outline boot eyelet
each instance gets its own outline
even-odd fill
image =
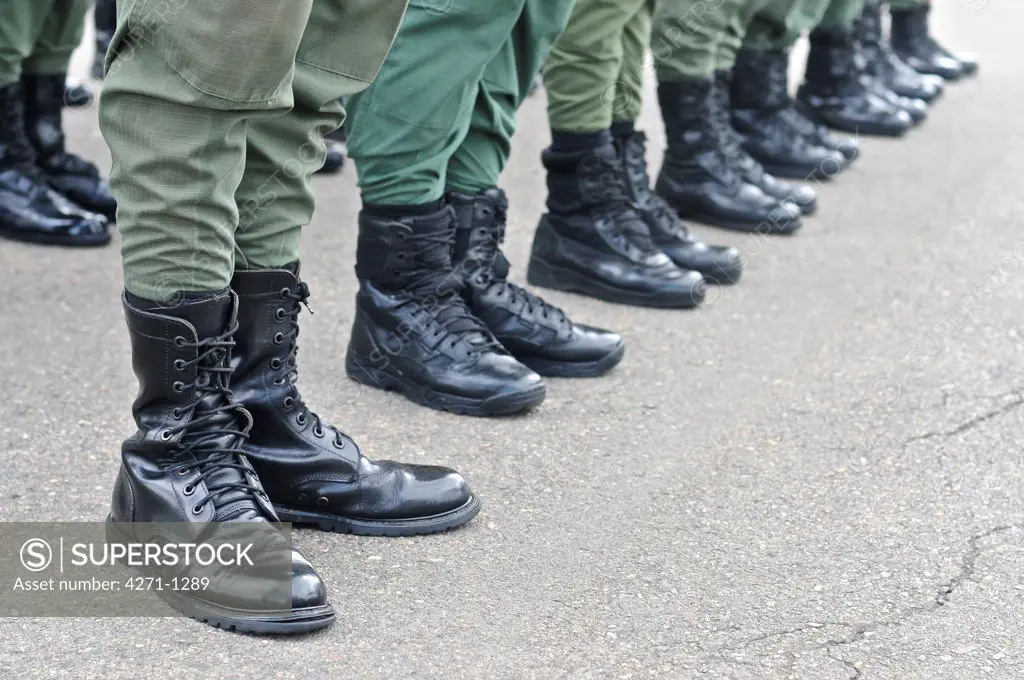
[[[396,240],[402,241],[405,240],[406,236],[404,232],[398,232],[396,235]]]
[[[321,506],[325,506],[329,504],[329,499],[326,497],[322,496],[317,499],[317,505]]]
[[[174,366],[175,370],[181,372],[185,370],[185,361],[181,359],[174,360]]]
[[[165,442],[170,440],[173,436],[173,435],[170,430],[164,430],[160,435],[160,439]]]
[[[274,335],[273,342],[276,344],[282,344],[284,337],[283,333],[279,332]]]
[[[403,253],[398,253],[397,256],[398,259],[403,260],[405,259],[405,254]]]
[[[285,380],[282,376],[282,378],[275,379],[272,384],[276,386],[281,386],[285,384]]]
[[[176,347],[180,348],[184,347],[186,342],[186,338],[182,336],[175,337],[173,342]]]
[[[282,364],[280,360],[277,358],[273,358],[270,362],[270,367],[272,370],[276,370],[280,368]]]
[[[280,292],[280,295],[282,299],[286,299],[290,294],[291,293],[290,289],[286,287],[287,288],[283,288]]]
[[[289,396],[284,399],[283,404],[284,408],[287,409],[291,409],[294,404],[294,400],[293,398]]]
[[[342,450],[345,446],[345,441],[339,437],[336,437],[333,443],[336,447]]]
[[[172,410],[172,418],[175,420],[181,420],[184,414],[183,413],[180,409],[176,408]]]
[[[182,492],[184,496],[189,496],[193,495],[196,489],[195,485],[189,484],[183,488]]]
[[[172,386],[172,388],[175,392],[180,393],[184,391],[185,387],[184,383],[180,381],[175,381]]]
[[[178,469],[177,474],[180,476],[185,476],[189,473],[189,469],[187,466],[183,466]]]
[[[317,438],[323,438],[324,434],[324,430],[320,427],[316,427],[318,428],[314,428],[313,433]]]
[[[301,426],[305,426],[307,424],[307,420],[305,415],[300,413],[300,414],[296,416],[296,423]]]
[[[203,510],[204,505],[205,504],[201,503],[200,504],[196,504],[192,509],[192,513],[195,515],[200,515]]]
[[[279,321],[283,321],[286,315],[286,311],[282,308],[278,308],[275,313],[275,319]]]

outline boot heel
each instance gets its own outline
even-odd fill
[[[552,266],[535,256],[529,262],[527,272],[527,280],[529,284],[550,289],[565,290],[565,285],[559,281],[559,278]]]
[[[345,367],[348,377],[357,382],[368,386],[386,390],[397,389],[399,386],[393,377],[388,374],[385,369],[378,366],[370,359],[350,350],[346,353]]]

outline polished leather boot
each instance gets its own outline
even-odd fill
[[[309,299],[309,288],[289,269],[237,270],[230,284],[239,301],[232,387],[235,401],[243,405],[253,417],[253,426],[243,448],[282,521],[315,525],[325,530],[363,535],[403,536],[441,532],[467,523],[479,512],[480,505],[459,473],[447,468],[368,460],[350,437],[309,409],[297,388],[298,315]]]
[[[66,82],[63,94],[63,104],[68,108],[73,109],[84,109],[92,106],[95,100],[95,93],[93,89],[89,84],[80,82],[70,81]]]
[[[140,388],[132,409],[138,431],[122,445],[121,466],[114,489],[107,533],[117,541],[152,542],[146,532],[172,531],[188,542],[213,542],[220,529],[242,531],[236,523],[280,522],[242,448],[253,421],[244,408],[232,401],[230,385],[233,337],[236,327],[236,299],[228,290],[164,307],[125,295],[123,302],[130,336],[133,365]],[[279,578],[290,578],[290,606],[269,606],[261,589],[232,587],[231,573],[218,572],[215,564],[209,572],[186,572],[180,576],[210,577],[210,586],[205,589],[159,593],[176,609],[207,624],[243,632],[283,634],[304,632],[329,626],[335,618],[324,584],[306,559],[269,526],[252,527],[261,536],[280,537],[274,554],[254,561],[257,571],[272,569]],[[162,523],[156,531],[141,523]]]
[[[20,82],[0,88],[0,237],[29,242],[66,246],[103,246],[111,240],[106,219],[83,210],[50,188],[46,177],[37,165],[35,152],[27,136],[24,118],[24,100]]]
[[[324,165],[316,172],[319,174],[340,174],[347,156],[347,134],[344,127],[340,127],[326,136],[325,141],[327,146]]]
[[[396,391],[424,406],[460,414],[484,416],[518,413],[541,404],[547,391],[541,377],[515,359],[497,341],[484,323],[470,312],[462,295],[465,283],[453,266],[451,256],[455,238],[454,210],[448,205],[431,214],[386,219],[361,212],[356,271],[360,282],[354,323],[346,360],[346,370],[350,378],[369,386]]]
[[[696,239],[676,213],[663,199],[651,190],[646,159],[646,135],[639,130],[631,133],[616,136],[614,141],[627,186],[629,196],[636,210],[648,226],[654,244],[673,260],[680,268],[700,272],[707,282],[724,285],[737,283],[742,276],[743,262],[737,249],[730,246],[708,245]]]
[[[719,145],[723,150],[731,168],[737,172],[744,181],[759,188],[766,194],[781,202],[787,202],[797,205],[802,215],[810,215],[816,212],[817,206],[816,194],[812,188],[806,185],[778,179],[766,171],[764,167],[744,149],[742,136],[732,125],[730,112],[731,108],[731,71],[721,70],[715,73],[714,94],[715,114],[718,119],[717,129],[720,135]]]
[[[977,59],[971,54],[954,54],[942,46],[930,35],[928,18],[930,10],[928,4],[916,8],[901,10],[890,10],[891,20],[891,39],[893,50],[911,67],[921,73],[939,76],[946,80],[957,80],[964,76],[976,73],[978,66]]]
[[[666,130],[668,145],[655,189],[681,217],[732,230],[770,234],[790,234],[801,227],[800,208],[793,203],[780,201],[744,180],[737,171],[730,167],[730,161],[722,144],[721,117],[717,114],[712,79],[705,80],[659,83],[658,95]]]
[[[26,98],[25,109],[25,119],[29,138],[36,152],[38,165],[47,176],[51,187],[75,203],[90,211],[100,214],[113,221],[116,215],[116,202],[106,183],[101,177],[96,166],[65,150],[65,139],[62,127],[62,99],[64,75],[42,75],[24,74],[22,80]]]
[[[795,111],[788,90],[788,54],[783,50],[758,50],[745,48],[738,51],[732,75],[730,94],[730,123],[740,135],[744,149],[771,174],[782,178],[828,180],[843,171],[858,151],[854,146],[849,158],[838,148],[843,142],[831,140],[824,144],[804,125],[794,124]]]
[[[812,32],[810,37],[811,47],[808,57],[805,78],[797,93],[797,101],[804,113],[828,127],[848,132],[882,136],[901,136],[915,124],[911,115],[871,89],[869,80],[862,78],[857,64],[852,32],[840,31],[827,31],[819,29]]]
[[[930,102],[942,94],[944,82],[939,76],[921,74],[906,64],[893,50],[888,40],[883,34],[881,11],[881,2],[869,2],[856,22],[854,28],[855,39],[861,55],[865,63],[865,72],[881,82],[894,93],[902,97]]]
[[[628,197],[619,159],[611,142],[597,148],[574,153],[558,152],[547,149],[542,154],[542,162],[547,171],[547,213],[542,216],[535,232],[526,280],[536,286],[574,292],[615,303],[656,308],[694,308],[704,300],[707,283],[698,272],[681,269],[652,241],[649,228]]]
[[[113,37],[116,27],[117,12],[116,7],[116,0],[97,0],[94,10],[95,42],[95,52],[90,71],[95,79],[102,80],[104,76],[104,70],[105,56]]]
[[[455,210],[457,227],[454,259],[457,274],[465,278],[464,295],[473,314],[484,322],[497,339],[516,359],[542,376],[586,378],[604,375],[620,362],[625,352],[625,344],[618,334],[599,328],[573,323],[563,311],[507,279],[511,266],[500,249],[505,233],[508,203],[505,193],[496,187],[474,195],[453,193],[447,198]]]

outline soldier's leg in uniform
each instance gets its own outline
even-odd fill
[[[925,116],[927,105],[919,101],[903,100],[887,89],[881,82],[865,76],[857,59],[853,24],[863,11],[865,0],[831,0],[806,6],[807,11],[799,17],[802,28],[811,28],[810,45],[804,82],[798,90],[797,98],[805,113],[818,122],[832,128],[852,133],[889,136],[902,135]]]
[[[897,95],[911,99],[919,99],[930,103],[943,93],[945,80],[939,76],[920,73],[907,64],[892,47],[890,37],[884,34],[882,12],[883,0],[867,0],[861,14],[856,20],[854,26],[854,37],[867,75],[878,80]]]
[[[605,373],[619,363],[625,351],[622,337],[608,331],[575,325],[565,313],[508,280],[509,264],[501,251],[509,207],[506,195],[497,184],[508,157],[515,128],[515,112],[530,90],[556,39],[567,25],[571,1],[527,0],[517,23],[500,50],[488,64],[480,81],[468,134],[448,163],[446,187],[448,200],[456,214],[455,274],[465,283],[470,310],[512,355],[542,376],[592,377]]]
[[[681,269],[661,248],[670,248],[670,255],[680,255],[684,233],[676,215],[651,195],[643,161],[644,135],[633,127],[642,107],[644,67],[650,36],[653,1],[614,2],[609,0],[584,0],[577,2],[567,29],[557,43],[545,70],[549,123],[552,130],[552,145],[542,156],[548,183],[547,211],[536,232],[528,274],[529,280],[540,285],[577,291],[600,299],[647,306],[688,307],[702,300],[704,280],[698,273]],[[618,230],[607,230],[604,225],[617,225]],[[665,207],[665,214],[659,214],[658,205]]]
[[[464,282],[455,274],[450,248],[456,229],[453,209],[443,201],[450,161],[468,135],[485,69],[515,31],[526,0],[454,0],[441,13],[433,0],[418,0],[410,5],[397,39],[374,84],[349,100],[349,154],[357,167],[362,193],[356,272],[361,284],[345,368],[351,377],[372,386],[396,389],[423,406],[480,415],[518,412],[542,402],[546,390],[540,376],[500,350],[482,321],[472,316],[459,293]]]
[[[365,458],[351,438],[310,411],[298,390],[297,341],[300,311],[311,293],[299,273],[299,240],[302,227],[310,222],[315,205],[309,179],[325,158],[325,136],[341,124],[345,115],[338,98],[364,90],[377,73],[404,14],[405,0],[315,0],[298,52],[292,88],[294,105],[286,115],[251,121],[248,126],[244,172],[234,196],[240,213],[235,239],[235,271],[231,285],[240,300],[232,388],[236,400],[245,406],[255,420],[244,449],[282,521],[310,523],[330,530],[392,535],[426,534],[453,528],[472,520],[480,506],[463,478],[451,469],[390,463],[380,465]],[[355,492],[336,493],[334,479],[350,479]]]
[[[893,0],[888,2],[891,18],[891,40],[896,53],[913,68],[923,74],[936,75],[949,80],[956,80],[966,75],[972,75],[977,72],[978,64],[976,55],[968,53],[956,53],[945,48],[930,35],[929,18],[932,3],[928,0]]]
[[[113,220],[116,212],[116,201],[94,165],[66,151],[62,120],[65,96],[65,83],[71,55],[81,42],[89,0],[56,0],[33,47],[32,54],[24,61],[22,80],[26,101],[26,119],[30,138],[35,148],[39,165],[47,173],[51,186],[78,205]]]
[[[116,0],[96,0],[94,11],[95,49],[94,57],[91,67],[92,76],[102,81],[105,55],[116,27],[117,17]]]
[[[175,522],[186,531],[198,521],[217,533],[220,521],[265,523],[278,518],[242,451],[253,420],[244,409],[231,400],[231,359],[238,308],[235,296],[228,289],[233,271],[234,235],[239,217],[234,197],[245,167],[247,125],[256,117],[283,114],[291,108],[294,61],[313,0],[224,0],[214,3],[157,3],[121,0],[118,25],[109,52],[100,113],[101,127],[114,159],[110,183],[118,202],[118,223],[123,239],[125,293],[123,299],[139,392],[132,410],[139,431],[122,445],[122,467],[115,484],[110,521],[126,540],[147,541],[139,522]],[[308,563],[286,543],[276,560],[285,559],[280,599],[271,592],[222,594],[226,581],[203,594],[206,599],[237,596],[231,607],[201,615],[212,624],[244,631],[270,633],[299,632],[329,625],[335,617],[322,582]]]
[[[788,90],[789,51],[805,30],[813,26],[827,8],[827,0],[765,0],[758,5],[746,29],[734,72],[733,95],[733,125],[749,137],[746,148],[774,174],[793,179],[814,178],[824,180],[837,174],[859,154],[859,147],[854,139],[836,139],[822,126],[816,124],[795,107]]]
[[[39,167],[36,149],[30,136],[27,115],[35,112],[35,107],[30,107],[23,82],[26,61],[30,58],[46,27],[54,23],[66,0],[10,0],[5,4],[0,25],[0,146],[0,236],[35,242],[85,246],[106,244],[110,239],[105,219],[94,216],[75,206],[49,187],[48,179]],[[27,199],[30,210],[21,209]]]
[[[721,42],[730,24],[744,9],[746,0],[726,0],[715,5],[698,0],[683,2],[660,2],[655,13],[652,43],[658,81],[658,95],[669,144],[655,190],[682,216],[729,229],[773,233],[791,233],[801,226],[799,206],[765,191],[761,184],[768,185],[755,161],[751,166],[736,139],[728,130],[727,92],[717,80],[715,71]],[[741,165],[749,165],[748,173]]]

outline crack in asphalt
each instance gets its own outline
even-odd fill
[[[911,437],[903,442],[902,447],[904,451],[910,444],[935,438],[947,439],[974,429],[988,421],[1006,414],[1014,410],[1024,404],[1024,395],[1018,390],[992,398],[1003,398],[1014,397],[1012,401],[1000,407],[977,416],[961,423],[951,430],[943,431],[929,432]]]
[[[725,654],[745,651],[758,643],[831,627],[849,629],[849,634],[825,641],[808,647],[807,652],[824,651],[832,659],[842,664],[853,672],[849,680],[855,680],[862,677],[862,672],[856,664],[836,655],[837,649],[864,640],[869,634],[881,629],[898,626],[917,615],[932,613],[946,605],[950,598],[964,582],[970,580],[977,568],[977,561],[983,550],[982,541],[994,535],[1013,530],[1024,530],[1024,524],[1013,523],[996,526],[975,534],[969,538],[967,550],[961,559],[956,573],[947,581],[939,585],[932,602],[903,609],[896,616],[880,620],[861,623],[833,622],[816,622],[780,631],[771,632],[756,636],[731,649],[727,647],[719,650],[715,656],[720,659],[725,659]],[[756,654],[757,658],[768,654]]]

